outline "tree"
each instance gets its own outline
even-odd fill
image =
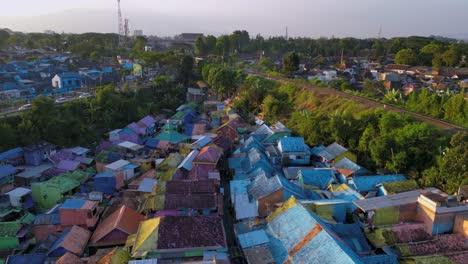
[[[300,60],[298,55],[294,52],[288,52],[283,58],[283,72],[289,77],[293,77],[294,75],[294,73],[298,68]]]
[[[216,50],[219,55],[223,56],[227,55],[230,49],[230,40],[229,36],[225,35],[223,35],[218,38],[216,42]]]
[[[147,39],[145,37],[141,36],[137,36],[135,40],[134,47],[134,51],[138,52],[140,51],[144,51],[147,44]]]
[[[178,78],[177,78],[179,82],[180,83],[186,86],[189,85],[190,82],[192,78],[193,72],[194,60],[192,56],[188,55],[184,55],[181,60],[179,68]]]
[[[3,47],[7,42],[10,36],[10,35],[7,31],[3,30],[0,30],[0,47]]]
[[[459,55],[456,49],[452,47],[452,48],[449,49],[442,54],[442,59],[446,66],[453,67],[459,62]]]
[[[204,41],[202,37],[198,37],[195,42],[194,47],[195,55],[200,56],[202,56],[206,54],[206,47]]]
[[[450,194],[456,192],[459,186],[468,184],[468,132],[459,132],[451,138],[449,147],[444,152],[442,156],[437,159],[437,166],[424,171],[424,176],[422,179],[424,186],[437,186]]]
[[[396,54],[395,61],[397,64],[416,65],[417,61],[417,56],[415,52],[411,49],[402,49]]]
[[[214,54],[215,52],[216,45],[217,41],[216,37],[212,36],[213,35],[209,35],[204,39],[204,43],[205,49],[206,54]]]

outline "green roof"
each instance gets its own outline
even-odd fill
[[[11,222],[0,222],[0,237],[16,237],[17,234],[21,228],[21,224],[19,222],[15,221]]]
[[[76,181],[82,183],[86,181],[88,177],[88,176],[87,172],[79,171],[76,171],[68,173],[62,175],[61,177],[65,177]]]
[[[388,193],[389,194],[394,194],[402,192],[410,191],[415,190],[420,188],[415,180],[402,180],[404,181],[399,181],[382,183],[385,189]]]
[[[76,187],[80,186],[80,182],[71,178],[60,176],[59,177],[55,177],[46,182],[42,183],[43,184],[50,185],[54,185],[60,189],[61,193],[65,193],[76,188]]]
[[[20,221],[23,225],[24,224],[28,225],[33,223],[35,219],[35,215],[32,214],[28,212],[20,219]]]
[[[176,113],[172,118],[176,120],[179,120],[184,118],[186,114],[185,112],[181,111],[180,111]]]
[[[178,126],[177,125],[172,123],[173,122],[169,122],[165,124],[162,128],[162,130],[166,131],[171,130],[177,130]]]
[[[162,131],[155,139],[168,141],[172,144],[177,144],[181,142],[185,141],[189,139],[190,138],[186,136],[179,133],[175,131]]]

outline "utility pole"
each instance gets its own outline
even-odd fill
[[[119,47],[123,47],[124,45],[124,29],[122,15],[120,4],[120,0],[117,0],[118,6],[118,45]]]

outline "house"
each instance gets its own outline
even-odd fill
[[[326,190],[329,186],[331,184],[336,182],[335,171],[329,169],[309,168],[299,169],[298,174],[300,184],[305,185],[313,186],[322,190]]]
[[[188,88],[187,90],[186,97],[186,101],[189,102],[195,102],[200,103],[204,101],[206,97],[205,93],[200,89],[192,88]]]
[[[41,165],[25,169],[24,171],[20,173],[15,176],[15,184],[16,186],[29,187],[34,183],[38,182],[42,182],[47,180],[47,177],[45,176],[45,172],[52,168],[53,168],[53,166],[49,164],[43,164]]]
[[[184,127],[184,134],[188,136],[192,137],[192,139],[197,139],[207,132],[207,125],[203,123],[195,123],[193,124],[185,124]]]
[[[66,150],[70,152],[73,154],[78,157],[86,157],[86,156],[90,151],[91,150],[83,147],[76,146],[78,147],[71,148]]]
[[[43,141],[36,143],[28,146],[24,148],[24,155],[26,164],[34,166],[38,166],[39,165],[55,154],[55,147],[51,144],[47,142]]]
[[[344,178],[346,178],[352,175],[357,176],[361,176],[370,173],[367,169],[357,164],[346,157],[335,163],[335,168],[344,176],[343,181],[344,183]]]
[[[188,136],[184,135],[172,130],[168,131],[163,131],[155,137],[157,138],[155,139],[162,141],[166,141],[173,145],[176,145],[180,143],[188,141],[190,139]]]
[[[220,136],[223,136],[231,140],[232,141],[234,141],[238,139],[238,129],[239,123],[238,125],[238,120],[234,119],[227,122],[220,126],[216,129],[216,133]]]
[[[216,166],[219,160],[223,154],[223,150],[220,148],[216,146],[205,146],[200,150],[198,154],[193,160],[193,164],[196,165],[211,165]]]
[[[56,89],[62,89],[66,91],[69,91],[75,89],[79,89],[83,86],[82,77],[76,72],[67,72],[63,73],[60,73],[55,75],[52,79],[52,86]]]
[[[71,253],[81,257],[86,247],[88,241],[91,235],[91,232],[83,228],[77,226],[73,226],[65,230],[61,235],[55,242],[48,252],[47,255],[50,257],[60,257],[67,253]]]
[[[327,162],[336,163],[343,159],[345,157],[354,162],[357,160],[356,155],[348,151],[347,149],[335,142],[327,147],[322,149],[320,148],[315,150],[320,150],[316,153],[313,149],[311,153],[321,158],[321,161],[327,163]]]
[[[33,206],[33,202],[31,193],[31,189],[24,188],[22,187],[18,187],[7,193],[6,193],[9,197],[11,206],[16,207],[20,207],[26,209],[31,209]]]
[[[121,189],[124,185],[124,174],[122,173],[103,172],[98,174],[94,177],[95,190],[102,192],[105,194],[110,195],[114,193],[117,190]]]
[[[123,173],[124,177],[124,181],[127,181],[135,177],[135,169],[139,167],[138,165],[132,164],[128,161],[122,159],[107,165],[104,168],[106,172],[119,173]]]
[[[308,211],[293,197],[288,200],[277,210],[267,217],[267,222],[266,233],[270,241],[269,248],[276,263],[347,263],[352,264],[361,262],[356,253],[341,239],[313,213]]]
[[[147,115],[149,116],[146,116],[137,122],[137,123],[140,127],[144,127],[146,131],[146,135],[149,136],[153,134],[155,130],[156,119],[154,117]]]
[[[15,166],[21,165],[24,164],[24,152],[23,148],[19,147],[7,151],[2,153],[0,153],[0,165],[5,165],[9,164]]]
[[[50,235],[57,236],[63,232],[67,228],[60,226],[60,217],[58,212],[49,212],[46,214],[41,214],[37,215],[33,223],[33,231],[36,241],[45,241]]]
[[[74,225],[86,228],[94,228],[99,220],[99,216],[102,210],[98,207],[99,203],[95,201],[84,200],[78,199],[67,199],[59,208],[60,224],[65,227]]]
[[[289,165],[309,165],[311,156],[309,147],[304,143],[304,139],[301,137],[284,137],[279,140],[278,149],[281,155],[282,164]]]
[[[0,193],[4,193],[14,188],[13,185],[15,177],[15,173],[16,174],[18,170],[13,166],[8,164],[9,165],[4,165],[0,166]]]
[[[138,230],[139,223],[145,220],[145,217],[138,213],[134,210],[126,206],[122,206],[119,210],[115,212],[103,220],[97,227],[90,240],[90,244],[93,246],[111,246],[124,245],[129,235],[135,234]]]
[[[157,185],[158,181],[156,179],[150,178],[144,178],[140,183],[137,189],[137,192],[142,193],[152,193],[154,189]]]
[[[34,202],[40,207],[48,209],[52,207],[61,200],[67,195],[71,195],[79,191],[80,184],[81,184],[80,180],[72,177],[67,177],[67,175],[61,175],[63,176],[53,178],[45,182],[37,183],[32,183],[32,194]],[[84,175],[87,178],[86,172]]]
[[[106,166],[120,160],[120,159],[124,158],[125,155],[123,153],[112,150],[102,150],[96,157],[96,168],[97,172],[104,172],[105,170],[105,166]]]
[[[250,219],[258,217],[258,208],[257,201],[250,201],[247,189],[251,182],[248,180],[234,180],[230,182],[231,205],[234,207],[236,220]]]
[[[207,250],[221,252],[227,252],[227,244],[223,225],[222,218],[215,216],[161,216],[141,222],[132,248],[132,256],[137,259],[142,258],[165,258],[184,257],[188,256],[195,257],[199,257],[203,256],[203,252]]]
[[[177,167],[179,169],[184,169],[189,172],[192,170],[193,166],[193,161],[198,155],[200,151],[198,150],[192,150]]]

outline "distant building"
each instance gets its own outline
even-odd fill
[[[175,37],[176,40],[187,44],[194,45],[197,38],[199,37],[203,37],[205,35],[202,33],[183,33]]]
[[[64,73],[57,74],[53,77],[52,82],[52,86],[57,89],[63,89],[68,90],[77,89],[81,88],[83,83],[81,77],[78,73],[74,72],[68,72]]]
[[[133,34],[135,38],[136,37],[139,36],[143,36],[143,30],[134,30]]]

